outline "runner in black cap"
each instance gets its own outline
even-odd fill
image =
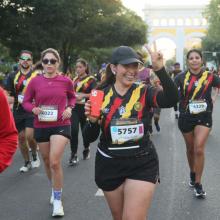
[[[95,118],[90,116],[91,106],[90,100],[85,105],[85,113],[91,122],[86,133],[89,139],[98,135],[99,128],[99,124],[97,123],[100,119],[101,135],[96,156],[95,171],[95,180],[98,187],[102,189],[112,213],[113,219],[117,220],[122,219],[145,219],[148,214],[148,209],[150,205],[155,188],[155,184],[159,179],[159,170],[158,157],[154,146],[149,137],[148,129],[149,123],[149,111],[151,107],[158,107],[165,108],[172,107],[177,101],[177,89],[163,66],[163,58],[161,53],[150,51],[153,67],[160,80],[163,87],[163,91],[158,91],[153,87],[142,84],[138,85],[135,83],[137,78],[138,70],[138,64],[141,62],[136,53],[132,48],[126,46],[122,46],[115,49],[112,55],[111,64],[107,65],[106,75],[106,79],[98,88],[104,91],[104,97],[101,114],[100,118]]]

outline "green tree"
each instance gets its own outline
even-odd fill
[[[215,57],[214,58],[217,65],[220,64],[220,27],[220,0],[211,0],[211,1],[206,10],[204,14],[208,20],[209,25],[208,30],[207,36],[203,39],[202,44],[203,49],[204,51],[217,52]]]
[[[62,0],[19,0],[9,0],[4,4],[0,4],[0,28],[5,31],[0,33],[0,41],[9,48],[12,56],[15,57],[20,49],[29,49],[33,51],[35,56],[39,56],[39,52],[46,48],[51,47],[58,49],[62,56],[64,71],[66,70],[72,60],[78,57],[81,51],[89,50],[89,48],[109,48],[120,45],[130,45],[141,44],[145,42],[147,30],[146,26],[140,17],[123,7],[120,0]]]
[[[12,65],[14,64],[13,60],[10,56],[9,53],[9,49],[4,46],[0,44],[0,74],[3,73],[1,76],[3,76],[3,74],[7,74],[7,73],[12,71]]]

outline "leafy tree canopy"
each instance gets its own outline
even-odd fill
[[[81,50],[86,50],[90,48],[106,48],[121,45],[128,45],[132,46],[137,44],[141,44],[146,41],[147,27],[140,17],[139,17],[124,7],[120,0],[52,0],[3,0],[0,4],[0,27],[2,31],[0,33],[0,42],[10,49],[10,54],[15,58],[21,49],[28,49],[33,51],[34,55],[39,58],[39,52],[49,47],[55,48],[59,50],[63,59],[64,70],[69,66],[70,57],[74,59]]]
[[[209,25],[208,30],[207,36],[203,39],[202,44],[203,50],[214,52],[217,52],[215,58],[216,63],[219,64],[220,62],[220,0],[211,0],[211,1],[206,10],[204,14],[208,20]]]

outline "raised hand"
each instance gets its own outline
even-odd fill
[[[157,51],[152,51],[148,45],[146,44],[145,43],[144,48],[148,49],[147,50],[150,55],[153,68],[154,71],[157,71],[161,69],[164,65],[163,54],[161,52]]]

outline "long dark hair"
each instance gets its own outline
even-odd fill
[[[88,62],[84,59],[82,58],[78,58],[80,59],[77,59],[76,63],[81,63],[85,68],[86,66],[86,70],[85,71],[88,76],[90,73]]]
[[[105,78],[97,87],[97,89],[102,89],[108,86],[108,85],[112,85],[114,84],[116,79],[115,75],[112,71],[110,67],[110,62],[106,67],[106,74]]]

